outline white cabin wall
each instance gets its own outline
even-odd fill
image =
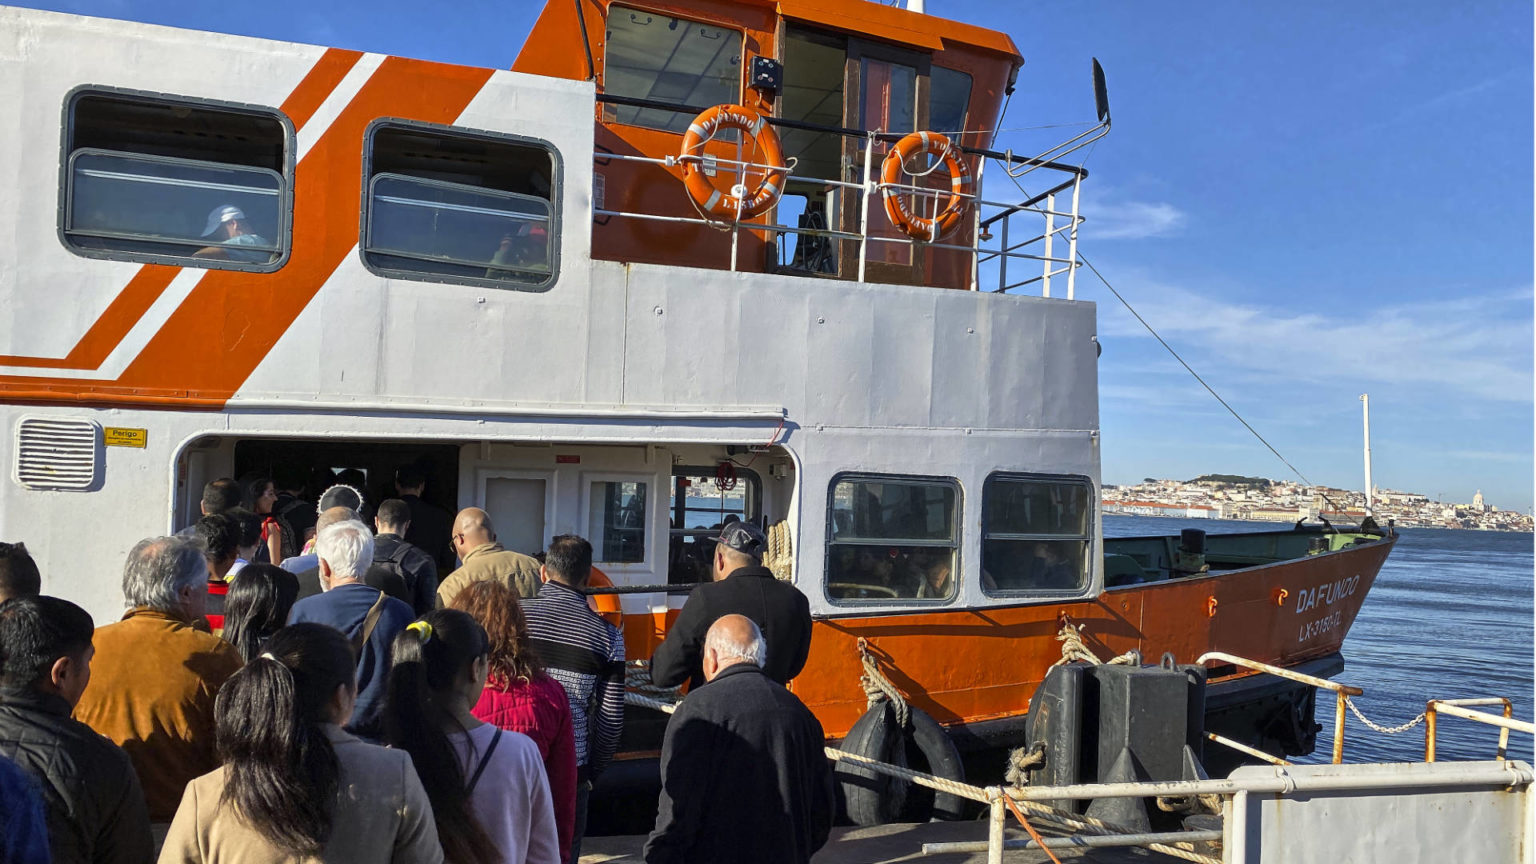
[[[0,189],[5,189],[5,206],[0,208],[0,237],[8,250],[26,250],[25,262],[16,254],[0,254],[0,304],[10,312],[0,323],[0,355],[64,357],[142,265],[84,258],[68,251],[58,237],[62,119],[66,95],[76,87],[88,84],[277,108],[324,52],[324,48],[64,14],[0,7],[0,103],[6,110],[5,132],[0,135]],[[7,374],[57,374],[44,371],[0,367]],[[141,347],[153,332],[136,332],[129,337]]]

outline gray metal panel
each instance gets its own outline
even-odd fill
[[[1291,766],[1285,771],[1304,785],[1309,778],[1348,778],[1367,784],[1378,778],[1411,778],[1420,781],[1399,788],[1303,792],[1290,795],[1253,793],[1237,797],[1247,805],[1231,817],[1242,823],[1228,826],[1228,836],[1246,834],[1247,842],[1227,850],[1227,862],[1284,862],[1288,864],[1336,864],[1343,862],[1445,862],[1531,862],[1532,806],[1529,786],[1469,785],[1457,778],[1474,765],[1486,770],[1488,763],[1398,763],[1394,764]],[[1230,777],[1236,782],[1273,778],[1274,769],[1261,766],[1237,769]]]

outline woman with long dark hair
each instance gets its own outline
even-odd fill
[[[470,711],[479,699],[489,673],[489,640],[483,626],[457,608],[432,611],[395,637],[385,716],[386,741],[410,754],[430,799],[447,864],[560,864],[558,840],[549,788],[537,746],[528,736],[483,723]]]
[[[279,564],[287,558],[298,554],[298,540],[293,529],[282,516],[274,511],[278,496],[274,481],[270,477],[258,476],[245,479],[243,491],[250,509],[262,519],[262,540],[251,562]]]
[[[470,614],[487,631],[489,672],[485,688],[471,712],[483,722],[528,735],[538,747],[551,790],[562,860],[568,862],[575,823],[577,771],[572,716],[566,691],[560,683],[547,675],[530,645],[527,625],[516,593],[506,585],[493,579],[470,583],[456,595],[450,606]]]
[[[276,631],[258,656],[223,685],[216,700],[217,747],[224,766],[188,783],[160,856],[159,862],[288,862],[313,859],[329,862],[442,862],[442,855],[429,802],[408,755],[365,743],[342,730],[356,698],[355,661],[349,642],[337,630],[317,624],[299,624]]]
[[[223,604],[224,615],[222,637],[239,651],[244,661],[249,664],[256,660],[266,640],[285,625],[299,588],[296,576],[272,564],[247,564],[228,587]]]

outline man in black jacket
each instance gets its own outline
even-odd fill
[[[43,792],[49,841],[54,862],[116,862],[143,864],[152,860],[153,846],[149,818],[141,787],[129,757],[121,748],[69,716],[89,681],[94,627],[91,617],[79,606],[58,598],[42,596],[11,599],[0,605],[0,752],[34,777]]]
[[[375,526],[374,566],[400,574],[411,596],[409,601],[417,615],[423,615],[436,608],[436,596],[439,579],[435,561],[426,553],[404,539],[411,523],[410,510],[404,501],[392,498],[381,502],[374,518]]]
[[[783,685],[800,673],[806,663],[811,637],[811,622],[807,598],[791,584],[779,581],[760,561],[767,544],[761,529],[746,521],[727,522],[719,536],[713,558],[713,582],[700,585],[691,593],[676,621],[654,653],[651,666],[652,683],[668,688],[688,680],[695,689],[705,681],[702,672],[703,644],[707,630],[719,617],[733,613],[743,615],[759,625],[765,636],[769,651],[762,671],[771,679]]]
[[[790,864],[807,861],[828,839],[834,807],[832,773],[824,751],[824,731],[814,715],[789,691],[766,676],[762,667],[766,654],[763,635],[752,621],[740,615],[725,615],[707,633],[702,664],[707,685],[690,694],[668,722],[661,757],[662,790],[656,825],[643,850],[646,864],[730,862],[734,864]]]

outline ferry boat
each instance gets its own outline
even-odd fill
[[[1060,653],[1066,626],[1103,659],[1129,651],[1186,665],[1212,650],[1319,676],[1341,669],[1340,647],[1396,538],[1389,532],[1312,526],[1242,535],[1103,539],[1095,304],[1076,298],[1078,194],[1087,173],[1062,157],[1109,130],[1102,75],[1096,79],[1099,125],[1037,157],[996,151],[993,132],[1023,60],[1005,33],[863,0],[555,0],[544,8],[512,69],[487,69],[24,9],[0,9],[4,100],[13,118],[0,138],[6,176],[0,278],[0,422],[12,475],[0,488],[0,527],[39,558],[46,592],[79,601],[103,624],[121,613],[121,561],[135,541],[191,524],[206,481],[290,468],[361,470],[370,500],[391,496],[393,470],[410,462],[427,473],[427,498],[447,509],[484,506],[506,546],[531,553],[562,532],[588,536],[615,591],[629,658],[649,658],[694,583],[707,576],[708,538],[728,510],[769,530],[774,571],[806,594],[816,623],[807,668],[789,685],[838,741],[865,715],[864,655],[960,750],[1021,745],[1032,694]],[[1311,749],[1311,689],[1220,664],[1208,669],[1212,729],[1275,753]],[[659,726],[632,723],[628,756],[654,755]],[[1021,197],[1004,170],[1034,191]]]

